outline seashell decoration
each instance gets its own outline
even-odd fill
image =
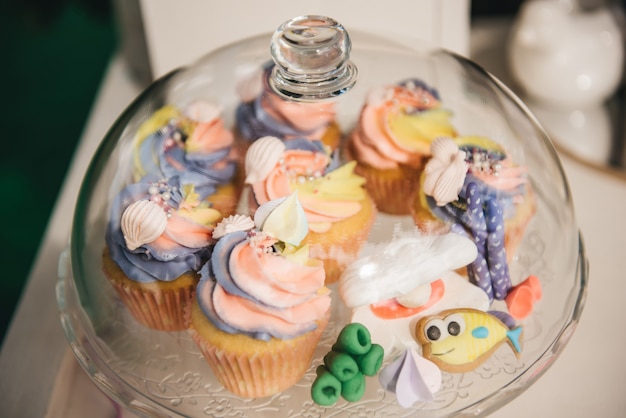
[[[265,179],[270,172],[281,159],[285,150],[285,145],[280,139],[270,136],[266,136],[258,139],[251,144],[246,154],[245,161],[245,171],[247,175],[245,181],[249,185]]]
[[[253,220],[248,216],[239,214],[235,214],[223,219],[215,228],[212,235],[214,239],[218,239],[230,233],[241,231],[246,231],[254,228],[255,224]]]
[[[167,215],[163,208],[153,201],[147,200],[140,200],[127,207],[121,218],[121,227],[127,247],[132,251],[145,244],[152,242],[158,238],[166,229],[168,220]]]
[[[431,144],[431,153],[433,157],[444,161],[448,161],[459,152],[459,148],[452,138],[445,137],[435,138]]]
[[[431,150],[432,158],[428,162],[425,168],[425,177],[423,187],[424,193],[434,198],[438,206],[442,206],[458,199],[458,195],[463,185],[467,171],[467,165],[465,161],[465,152],[460,150],[452,138],[445,137],[441,137],[434,140],[431,145]]]

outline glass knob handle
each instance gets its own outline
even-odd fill
[[[342,25],[328,17],[314,15],[297,17],[281,24],[273,34],[270,50],[275,64],[268,83],[277,94],[293,100],[306,102],[323,100],[336,97],[348,91],[355,84],[358,72],[356,67],[349,59],[351,47],[350,37]]]

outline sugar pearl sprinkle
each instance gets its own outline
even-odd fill
[[[276,250],[273,245],[277,241],[271,235],[264,232],[254,231],[248,231],[248,238],[249,244],[255,248],[257,252],[262,253],[276,253]]]
[[[306,169],[304,173],[301,172],[301,170],[294,170],[289,167],[283,157],[278,162],[281,171],[285,173],[288,177],[294,180],[299,184],[304,184],[308,182],[313,181],[320,178],[324,176],[323,172],[319,170],[315,170],[311,168]],[[326,157],[324,155],[319,153],[315,153],[315,158],[314,163],[317,163],[318,160]],[[313,165],[318,166],[318,163]]]
[[[157,182],[152,183],[148,189],[148,193],[150,194],[150,200],[160,206],[166,213],[168,217],[172,217],[173,208],[170,201],[172,196],[172,193],[176,191],[176,188],[169,185],[165,179],[162,179]]]
[[[490,174],[494,176],[498,176],[502,168],[502,165],[500,161],[493,158],[493,157],[488,151],[476,149],[474,149],[468,153],[469,159],[470,168],[473,172]]]

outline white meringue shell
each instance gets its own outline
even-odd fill
[[[218,119],[222,112],[222,107],[218,105],[205,100],[195,100],[188,106],[185,111],[185,115],[189,118],[195,121],[202,123],[207,123],[212,121]]]
[[[266,205],[270,207],[266,215],[262,214],[259,216],[265,216],[263,221],[261,230],[282,241],[292,245],[298,246],[306,236],[308,232],[308,224],[304,210],[297,196],[297,190],[285,198],[277,199],[279,201],[277,205],[272,201],[266,203],[257,209],[257,212]]]
[[[278,198],[265,203],[257,208],[254,214],[254,222],[257,229],[262,230],[265,221],[270,214],[283,202],[288,198],[283,196],[282,198]]]
[[[149,200],[142,200],[132,203],[123,213],[121,219],[121,229],[128,249],[132,251],[141,246],[157,239],[166,229],[168,220],[165,211],[157,204]]]
[[[245,161],[246,183],[251,184],[264,180],[271,171],[281,159],[285,150],[285,145],[280,139],[270,136],[266,136],[258,139],[251,144],[246,154]]]
[[[212,235],[214,239],[218,239],[230,233],[241,231],[245,231],[253,229],[255,225],[254,221],[248,216],[239,214],[235,214],[223,219],[215,228]]]

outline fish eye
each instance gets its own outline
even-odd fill
[[[447,332],[452,336],[457,336],[463,333],[465,329],[465,322],[462,316],[457,314],[453,314],[446,317],[445,320]]]
[[[426,338],[430,341],[438,341],[446,337],[447,337],[447,328],[445,323],[440,319],[433,319],[428,322],[424,328]]]
[[[457,322],[453,321],[448,324],[448,333],[453,336],[456,336],[460,334],[460,326]]]
[[[436,325],[432,325],[426,330],[426,334],[430,341],[435,341],[439,339],[441,335],[441,331]]]

